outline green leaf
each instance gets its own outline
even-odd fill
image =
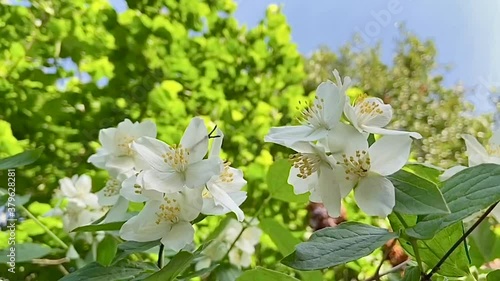
[[[263,281],[267,280],[280,281],[297,281],[299,280],[295,278],[280,272],[275,271],[263,268],[264,267],[257,267],[257,268],[250,270],[246,271],[240,276],[235,280],[240,281]]]
[[[118,253],[115,257],[114,259],[114,263],[115,263],[130,255],[130,254],[144,252],[160,244],[160,240],[155,240],[157,241],[141,242],[131,241],[127,241],[118,245]]]
[[[419,266],[409,266],[405,269],[404,274],[402,281],[420,281],[421,273],[419,268],[417,267]]]
[[[486,208],[500,200],[500,165],[492,164],[483,164],[466,169],[458,173],[446,181],[445,181],[441,191],[447,203],[451,213],[447,215],[426,215],[412,228],[406,230],[406,234],[419,239],[430,239],[440,230],[454,223],[462,220]]]
[[[394,209],[397,213],[408,214],[422,215],[425,214],[445,214],[449,213],[449,210],[440,191],[437,186],[433,183],[407,171],[401,170],[387,177],[395,185],[395,195],[396,203]]]
[[[212,264],[212,265],[206,268],[200,269],[200,270],[177,277],[176,281],[177,280],[186,280],[184,281],[192,280],[192,278],[201,276],[211,272],[216,269],[219,265],[220,264]]]
[[[237,279],[242,273],[240,269],[239,269],[233,265],[227,264],[221,264],[220,266],[215,269],[212,273],[209,278],[210,281],[233,281]]]
[[[498,269],[496,270],[488,273],[487,277],[487,281],[496,281],[500,280],[500,270]]]
[[[290,231],[281,224],[275,220],[270,218],[266,218],[261,220],[259,226],[271,239],[275,244],[280,252],[283,256],[287,256],[293,252],[295,248],[295,246],[301,242],[301,240],[292,235]],[[304,280],[316,281],[315,280],[321,281],[323,278],[322,273],[318,271],[312,271],[306,272],[297,270]]]
[[[441,176],[441,171],[435,168],[433,168],[427,165],[418,163],[419,164],[415,163],[416,164],[408,164],[403,167],[403,170],[410,172],[420,177],[439,185],[441,182],[439,179],[440,174]]]
[[[420,255],[422,259],[430,268],[434,267],[455,242],[459,240],[463,233],[462,222],[458,222],[437,233],[433,239],[427,240],[417,240]],[[453,276],[458,277],[466,275],[469,273],[469,262],[467,256],[465,244],[463,244],[456,249],[445,261],[438,271],[438,273],[448,276]],[[389,218],[392,227],[394,231],[399,231],[404,229],[403,225],[395,214],[391,214]],[[415,256],[412,248],[410,244],[403,236],[400,240],[402,246],[410,255]],[[417,220],[416,216],[405,215],[407,216],[401,216],[405,221],[408,226],[413,226]]]
[[[51,252],[51,248],[45,245],[32,243],[22,243],[24,244],[9,245],[8,248],[4,249],[0,252],[0,263],[5,264],[3,263],[9,262],[12,254],[10,251],[10,247],[15,247],[15,262],[31,262],[32,259],[40,258],[45,256]]]
[[[478,267],[482,265],[495,259],[500,257],[500,240],[497,236],[493,230],[495,226],[495,223],[491,224],[490,220],[483,220],[479,225],[471,234],[468,238],[469,244],[471,246],[470,251],[472,260],[472,264]]]
[[[293,268],[301,270],[313,270],[326,268],[356,260],[369,254],[386,243],[388,240],[399,237],[396,233],[389,232],[388,230],[355,222],[347,222],[334,227],[330,227],[314,232],[308,241],[300,244],[296,247],[296,251],[282,260],[282,263]]]
[[[70,232],[90,232],[105,231],[109,231],[120,230],[121,226],[126,222],[124,221],[120,221],[122,222],[114,222],[102,224],[97,224],[93,225],[93,224],[83,226],[75,228]]]
[[[272,164],[269,169],[267,175],[267,185],[270,192],[273,198],[281,200],[287,202],[292,202],[305,203],[309,201],[309,193],[304,194],[296,195],[293,190],[293,186],[287,183],[289,172],[292,165],[285,159],[279,159]]]
[[[166,266],[164,266],[161,270],[157,272],[145,279],[145,281],[166,281],[173,280],[185,270],[191,263],[194,258],[193,254],[185,251],[181,251],[174,256],[169,262]]]
[[[110,235],[106,235],[104,239],[98,244],[96,261],[105,266],[106,266],[110,265],[117,252],[117,246],[118,242],[114,236]]]
[[[28,165],[34,163],[40,156],[43,150],[43,148],[41,147],[33,150],[28,150],[23,152],[6,158],[0,159],[0,170],[15,168],[22,166]]]
[[[59,281],[79,281],[83,280],[88,281],[116,281],[129,280],[133,279],[138,276],[145,273],[145,271],[152,271],[156,269],[149,264],[140,262],[123,262],[114,266],[106,267],[96,262],[92,262],[72,273],[64,277]]]

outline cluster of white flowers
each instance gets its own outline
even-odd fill
[[[127,119],[114,128],[101,129],[98,139],[103,146],[88,161],[98,167],[107,170],[111,177],[104,188],[97,193],[99,205],[111,207],[106,218],[111,216],[113,221],[125,218],[129,201],[145,203],[143,209],[135,216],[127,220],[120,230],[120,235],[123,239],[142,242],[158,240],[168,249],[178,251],[193,242],[194,230],[191,222],[201,214],[214,215],[234,212],[239,220],[243,222],[244,214],[239,207],[246,198],[246,192],[240,190],[246,184],[241,171],[231,167],[229,163],[222,160],[219,155],[221,150],[223,135],[219,129],[215,129],[209,134],[202,119],[196,116],[191,121],[178,145],[169,145],[155,138],[157,132],[155,124],[149,121],[133,123]],[[213,139],[209,157],[207,157],[210,137]]]
[[[486,163],[500,164],[500,128],[499,130],[494,131],[492,136],[489,141],[485,148],[474,136],[466,134],[461,135],[466,145],[466,152],[468,156],[468,166],[471,167]],[[455,174],[467,168],[466,166],[458,165],[447,170],[441,175],[440,180],[446,180],[451,177]],[[500,204],[492,210],[491,215],[500,223]]]
[[[228,253],[229,261],[232,264],[240,268],[243,267],[249,267],[251,263],[251,257],[255,251],[255,247],[259,242],[262,235],[262,230],[256,226],[259,224],[257,219],[250,220],[250,226],[243,229],[243,224],[233,219],[230,219],[228,223],[221,233],[202,251],[203,257],[196,262],[196,270],[200,270],[204,268],[208,268],[212,263],[223,259],[226,253]]]
[[[105,214],[105,210],[98,203],[98,199],[97,195],[91,192],[92,184],[91,178],[87,175],[75,175],[70,178],[64,178],[58,181],[60,185],[56,192],[56,198],[59,200],[56,208],[44,215],[49,216],[61,216],[63,221],[63,227],[65,231],[69,232],[78,227],[89,224],[103,216]]]
[[[317,88],[315,100],[302,111],[301,125],[295,126],[273,127],[265,138],[265,141],[279,144],[295,150],[296,154],[289,156],[293,166],[290,171],[288,181],[293,187],[296,194],[310,192],[310,201],[323,203],[332,217],[340,216],[341,200],[353,190],[357,204],[366,214],[385,217],[392,212],[395,202],[395,193],[393,184],[385,177],[396,172],[404,166],[409,156],[412,138],[420,139],[421,135],[417,133],[391,130],[383,128],[392,120],[392,107],[378,98],[361,96],[352,103],[346,95],[346,91],[350,85],[350,77],[345,77],[343,83],[337,71],[333,71],[337,83],[330,81],[321,83]],[[370,133],[384,135],[370,146],[368,140]]]

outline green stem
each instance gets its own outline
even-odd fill
[[[233,241],[228,250],[222,259],[223,260],[225,260],[228,256],[230,252],[235,245],[238,240],[241,236],[243,234],[244,230],[248,228],[254,220],[256,218],[257,218],[267,204],[271,199],[272,198],[270,194],[262,203],[261,205],[255,214],[252,218],[248,223],[244,225],[242,229],[234,241]]]
[[[500,201],[499,201],[489,207],[483,215],[475,222],[471,228],[464,233],[448,251],[439,261],[432,269],[429,273],[425,275],[423,280],[430,280],[434,273],[436,273],[440,268],[440,267],[453,252],[457,247],[461,245],[463,241],[467,238],[482,221],[487,217]]]
[[[27,214],[27,216],[37,223],[42,229],[65,249],[66,249],[70,248],[58,237],[49,229],[41,222],[27,209],[23,206],[19,206],[19,208]]]
[[[416,239],[412,237],[408,237],[409,242],[410,242],[414,252],[415,256],[419,269],[422,274],[424,273],[423,268],[421,257],[419,251],[418,244]],[[405,229],[409,228],[408,224],[406,222],[400,213],[394,212],[400,222],[401,222]]]

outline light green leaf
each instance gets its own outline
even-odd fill
[[[166,266],[164,266],[161,270],[157,272],[145,279],[145,281],[166,281],[173,280],[185,270],[191,263],[194,258],[193,254],[185,251],[181,251],[174,256],[169,262]]]
[[[75,228],[70,232],[90,232],[105,231],[109,231],[120,230],[121,226],[126,222],[124,221],[120,221],[122,222],[114,222],[102,224],[92,224],[79,227]]]
[[[410,172],[420,177],[432,182],[436,184],[440,184],[439,176],[441,175],[441,171],[435,168],[430,167],[430,166],[418,163],[414,163],[416,164],[408,164],[403,167],[403,170]]]
[[[406,234],[419,239],[430,239],[440,230],[454,223],[485,209],[496,202],[500,200],[500,165],[492,164],[483,164],[466,169],[458,173],[446,181],[445,181],[441,191],[447,203],[451,213],[447,215],[426,215],[412,228],[406,230]]]
[[[394,184],[395,188],[396,205],[393,210],[399,213],[420,215],[427,214],[445,214],[449,213],[449,210],[440,191],[437,186],[433,183],[407,171],[401,170],[394,174],[387,177]]]
[[[117,251],[117,246],[118,242],[114,236],[110,235],[106,235],[104,239],[98,244],[96,261],[105,266],[106,266],[110,265]]]
[[[200,269],[200,270],[177,277],[176,281],[177,280],[183,280],[187,281],[192,280],[192,278],[204,275],[209,273],[216,269],[219,265],[220,264],[212,264],[212,265],[206,268]]]
[[[269,169],[267,175],[267,183],[268,189],[271,194],[273,198],[281,200],[287,202],[292,202],[305,203],[309,201],[309,193],[297,195],[295,194],[291,185],[287,183],[289,172],[292,165],[285,159],[279,159],[272,164]]]
[[[292,235],[290,231],[274,219],[266,218],[261,220],[259,226],[271,239],[275,244],[280,252],[283,256],[287,256],[293,252],[295,248],[295,246],[301,242],[301,240]],[[315,280],[321,281],[323,278],[321,272],[317,271],[312,271],[306,272],[297,270],[304,280],[316,281]]]
[[[6,158],[0,159],[0,170],[15,168],[31,164],[37,160],[40,156],[43,150],[43,148],[42,147],[32,150],[28,150],[23,152]]]
[[[265,281],[269,280],[278,281],[297,281],[299,280],[295,278],[280,272],[275,271],[267,269],[261,267],[257,267],[257,268],[250,270],[244,272],[241,276],[236,279],[238,281]]]
[[[355,222],[347,222],[334,227],[330,227],[314,232],[308,241],[300,244],[296,247],[296,251],[282,260],[282,263],[293,268],[301,270],[313,270],[326,268],[356,260],[369,254],[386,243],[388,240],[399,237],[396,233],[389,232],[388,230]]]
[[[22,244],[10,245],[5,249],[0,252],[0,263],[5,264],[3,263],[9,262],[12,254],[10,251],[10,247],[15,247],[15,262],[29,262],[33,259],[39,258],[43,257],[51,252],[51,248],[45,245],[32,243],[24,243]]]

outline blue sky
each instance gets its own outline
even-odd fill
[[[423,39],[434,39],[438,50],[438,63],[453,67],[448,73],[443,67],[440,72],[445,74],[445,84],[449,86],[462,82],[467,89],[474,93],[470,98],[480,109],[489,111],[494,108],[486,106],[488,93],[491,88],[500,86],[500,50],[500,23],[500,1],[482,1],[479,6],[476,1],[436,0],[353,0],[346,1],[334,0],[312,0],[308,1],[288,0],[237,0],[238,6],[236,17],[241,23],[250,26],[256,25],[263,18],[267,6],[274,3],[283,5],[283,10],[292,29],[292,38],[302,53],[308,54],[321,45],[326,45],[335,50],[352,39],[354,34],[361,32],[366,39],[373,44],[378,41],[382,41],[384,61],[390,62],[395,49],[395,41],[399,34],[399,25],[404,23],[408,29]],[[112,4],[119,10],[126,8],[123,0],[111,0]]]

